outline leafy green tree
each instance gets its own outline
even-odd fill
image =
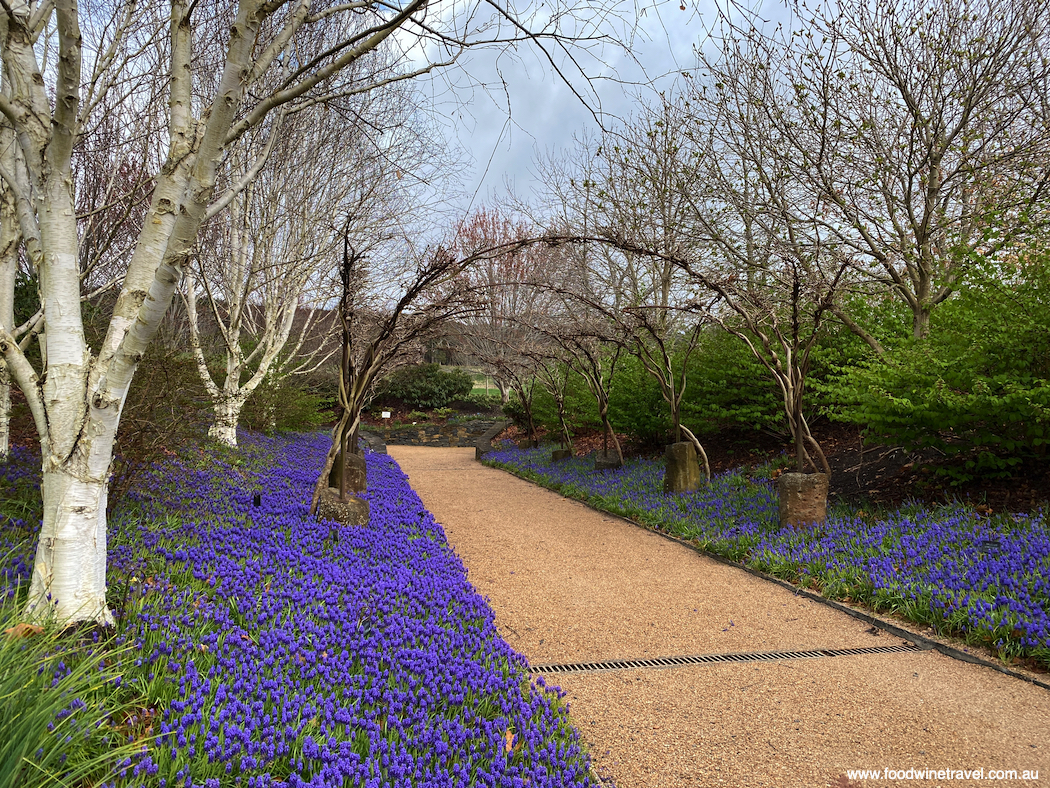
[[[789,435],[784,418],[784,409],[775,384],[770,380],[767,370],[738,338],[716,327],[706,329],[699,351],[689,361],[689,385],[683,405],[684,417],[692,426],[694,430],[708,435],[727,427],[758,431],[763,430]]]

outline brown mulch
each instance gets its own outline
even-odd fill
[[[854,503],[869,502],[878,506],[895,507],[908,500],[919,500],[930,503],[948,503],[956,501],[968,504],[987,514],[1002,511],[1032,511],[1050,503],[1050,463],[1031,461],[1018,466],[1009,478],[983,478],[961,483],[953,483],[953,479],[939,472],[938,458],[934,453],[908,452],[898,447],[879,445],[864,445],[859,427],[824,422],[815,426],[814,431],[827,456],[833,472],[831,482],[832,496]]]
[[[382,410],[374,406],[361,414],[361,424],[373,427],[383,427],[392,424],[410,424],[414,422],[436,425],[443,425],[451,418],[477,413],[477,408],[466,402],[461,408],[454,403],[448,416],[441,417],[435,416],[432,412],[428,412],[426,418],[417,417],[410,417],[410,413],[419,413],[417,409],[398,404],[390,405],[386,411],[391,414],[389,419],[382,419]],[[479,414],[486,418],[500,419],[505,418],[497,412]]]

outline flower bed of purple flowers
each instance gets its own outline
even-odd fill
[[[285,787],[346,785],[364,788],[423,786],[593,786],[587,757],[556,690],[529,681],[526,662],[497,635],[491,609],[467,581],[465,569],[395,463],[384,455],[367,454],[371,524],[351,528],[310,518],[307,504],[328,441],[324,435],[302,435],[273,439],[246,435],[238,452],[218,452],[173,462],[155,472],[145,493],[111,521],[111,594],[122,641],[135,647],[137,658],[121,680],[145,697],[144,715],[153,714],[153,739],[144,755],[129,765],[116,785]],[[28,576],[27,561],[9,554],[0,579],[9,587]]]
[[[862,603],[878,611],[889,611],[975,644],[990,646],[1004,658],[1021,655],[1050,668],[1050,527],[1043,512],[987,517],[961,505],[929,508],[917,503],[878,516],[862,517],[852,510],[831,511],[825,525],[811,529],[780,528],[775,490],[767,467],[750,476],[742,469],[719,475],[695,493],[672,495],[662,492],[663,464],[660,460],[633,459],[617,470],[595,472],[592,459],[580,457],[554,464],[548,448],[520,450],[508,444],[485,457],[485,461],[593,505],[681,537],[706,550],[802,585],[817,585],[826,596]]]

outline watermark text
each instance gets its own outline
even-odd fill
[[[992,769],[984,768],[970,769],[882,768],[871,770],[847,770],[846,775],[850,781],[857,780],[940,780],[944,781],[959,780],[984,781],[1039,781],[1039,770]]]

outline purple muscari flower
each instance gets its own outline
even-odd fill
[[[557,691],[527,682],[527,663],[498,636],[492,611],[468,581],[464,567],[392,458],[366,452],[372,521],[365,527],[347,527],[310,518],[307,504],[329,440],[325,435],[264,436],[243,434],[236,466],[218,457],[178,460],[157,468],[135,496],[134,506],[111,520],[111,566],[139,579],[129,587],[129,615],[122,616],[123,641],[140,651],[123,678],[125,687],[146,687],[165,700],[151,725],[160,738],[115,781],[115,786],[341,786],[522,786],[594,786],[578,735],[567,726]],[[29,578],[29,569],[5,557],[0,565],[0,589]],[[508,754],[506,732],[512,728],[520,748]],[[0,466],[0,476],[14,472],[10,466]]]

